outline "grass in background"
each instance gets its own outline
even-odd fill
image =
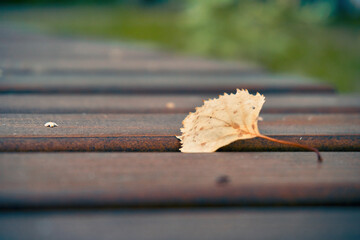
[[[88,7],[68,7],[7,9],[0,12],[0,20],[24,23],[52,33],[78,35],[114,39],[143,41],[155,44],[162,47],[188,53],[227,59],[247,59],[256,61],[277,72],[295,73],[317,78],[323,81],[329,82],[343,92],[360,92],[360,32],[359,27],[338,26],[329,24],[314,24],[318,19],[308,12],[302,12],[297,15],[286,9],[280,9],[275,6],[261,6],[254,4],[248,4],[246,8],[226,5],[232,1],[195,1],[184,11],[160,8],[140,8],[116,6]],[[215,2],[218,6],[210,6]]]
[[[70,6],[68,7],[50,7],[16,8],[10,9],[0,12],[0,20],[25,24],[51,33],[60,34],[76,35],[121,40],[134,40],[152,43],[156,45],[172,48],[177,47],[179,42],[178,13],[171,10],[167,10],[154,8],[141,8],[117,6]]]

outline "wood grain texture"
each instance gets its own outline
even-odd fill
[[[360,205],[360,152],[340,153],[323,153],[324,161],[323,165],[318,165],[314,154],[310,153],[224,153],[201,154],[165,153],[46,153],[0,154],[0,208],[12,208],[103,207],[169,207],[192,206],[232,206],[281,205]],[[224,175],[229,179],[226,183],[218,181]]]
[[[5,94],[14,93],[59,94],[63,93],[82,94],[144,94],[190,94],[213,95],[236,91],[236,88],[243,88],[247,89],[251,92],[272,93],[280,94],[289,93],[305,94],[314,93],[334,93],[334,88],[325,84],[316,83],[309,79],[295,76],[260,74],[238,74],[227,71],[223,73],[204,72],[200,74],[196,73],[168,73],[148,74],[137,71],[133,73],[125,72],[121,74],[98,73],[79,74],[41,75],[32,76],[32,75],[15,76],[3,74],[4,76],[0,78],[0,93]]]
[[[76,211],[54,212],[25,212],[0,214],[0,238],[5,239],[29,239],[46,240],[50,239],[57,240],[61,239],[94,240],[132,239],[143,240],[178,240],[182,239],[193,240],[246,239],[253,240],[257,239],[266,240],[286,240],[290,238],[296,240],[316,240],[320,239],[335,240],[343,239],[356,240],[360,239],[360,231],[358,225],[360,218],[360,208],[325,208],[266,209],[262,208],[252,209],[241,209],[237,208],[227,209],[185,210],[145,210],[121,211],[117,210],[101,211]]]
[[[186,114],[1,114],[0,137],[0,151],[7,151],[178,151],[180,145],[179,141],[175,136],[180,135],[181,122],[185,118]],[[312,146],[324,151],[358,151],[360,147],[360,136],[359,132],[360,114],[324,114],[320,115],[312,114],[263,114],[264,121],[259,122],[259,128],[262,133],[279,139],[298,142]],[[225,151],[275,151],[302,150],[294,147],[271,142],[267,140],[255,138],[244,141],[237,141],[221,149]],[[59,126],[55,128],[44,127],[45,123],[50,121],[56,122]]]
[[[224,73],[228,72],[235,73],[244,73],[261,72],[258,67],[253,66],[249,64],[243,64],[220,62],[204,61],[188,59],[161,59],[135,60],[131,61],[127,60],[115,60],[111,59],[107,60],[102,59],[96,60],[86,59],[78,60],[67,59],[61,60],[54,59],[37,63],[33,61],[25,62],[0,62],[0,67],[5,74],[72,74],[70,73],[79,74],[103,74],[110,73],[114,74],[131,73],[185,73],[203,73],[207,74],[216,73]]]
[[[125,95],[62,95],[47,95],[25,94],[21,95],[17,94],[0,95],[0,113],[53,113],[133,113],[187,113],[191,111],[195,111],[195,107],[203,105],[203,100],[210,98],[210,96],[190,95]],[[266,98],[266,102],[261,112],[264,113],[360,113],[360,96],[322,95],[318,96],[310,95],[271,95]]]

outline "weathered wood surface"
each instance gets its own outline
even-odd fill
[[[11,154],[1,153],[0,158],[0,208],[7,208],[100,207],[147,207],[214,206],[293,205],[360,205],[360,152],[338,153],[323,153],[324,163],[318,166],[314,153],[268,153],[223,153],[201,154],[164,153],[33,153]],[[226,176],[227,181],[220,180]]]
[[[257,68],[249,65],[244,65],[205,61],[201,61],[188,59],[180,60],[175,59],[171,60],[166,59],[162,60],[155,60],[151,59],[147,60],[141,60],[131,61],[127,60],[117,61],[112,60],[108,61],[101,60],[90,60],[86,59],[81,61],[68,59],[66,60],[46,61],[38,63],[31,61],[28,63],[0,63],[0,68],[3,70],[4,74],[72,74],[70,73],[79,74],[104,74],[108,73],[113,74],[136,73],[134,74],[143,73],[180,73],[182,74],[187,72],[194,73],[214,74],[219,73],[225,74],[229,72],[233,74],[250,73],[262,72]]]
[[[243,62],[229,62],[208,60],[185,56],[181,57],[126,44],[96,42],[70,39],[25,33],[4,28],[0,26],[0,33],[4,33],[0,38],[0,53],[3,57],[0,61],[0,66],[3,76],[0,80],[0,92],[5,93],[13,92],[54,93],[120,93],[124,94],[139,93],[209,93],[220,94],[224,92],[233,91],[237,88],[246,88],[252,91],[283,93],[303,93],[325,93],[334,92],[333,88],[325,84],[314,83],[302,78],[290,76],[281,77],[262,74],[263,70],[254,64]]]
[[[5,94],[0,96],[0,113],[98,113],[186,113],[195,111],[195,107],[202,105],[204,100],[210,97],[198,95],[128,95],[65,95],[51,95],[47,94],[43,95],[31,94]],[[261,113],[360,113],[360,96],[355,96],[323,95],[319,96],[309,95],[271,95],[266,98],[266,102]]]
[[[34,93],[38,94],[55,93],[59,94],[63,93],[82,94],[106,94],[110,93],[117,94],[200,94],[204,95],[213,94],[222,94],[225,92],[234,92],[236,88],[247,89],[251,92],[272,93],[279,94],[304,93],[308,94],[313,93],[321,94],[330,93],[334,93],[333,87],[322,83],[315,83],[309,79],[301,77],[261,74],[234,74],[230,72],[215,74],[217,73],[204,72],[204,74],[175,73],[151,74],[145,74],[137,71],[133,73],[125,72],[120,73],[82,74],[75,75],[73,74],[67,75],[61,74],[57,75],[30,75],[18,76],[8,75],[4,72],[0,80],[0,93]]]
[[[31,39],[29,45],[29,37],[24,36],[18,37],[15,39],[3,39],[0,35],[0,52],[3,57],[0,61],[2,65],[8,65],[12,64],[17,65],[32,65],[41,63],[52,62],[62,60],[82,60],[91,59],[108,61],[113,60],[129,60],[162,59],[167,59],[172,58],[179,59],[179,57],[169,53],[149,50],[148,48],[142,48],[138,46],[134,46],[129,44],[110,43],[106,43],[94,41],[75,40],[71,38],[59,38],[46,37],[43,39]]]
[[[109,42],[95,42],[53,37],[37,35],[23,33],[0,26],[0,55],[3,56],[0,60],[0,67],[5,74],[39,74],[48,73],[52,74],[65,73],[89,74],[90,73],[136,73],[140,72],[147,73],[182,73],[186,72],[205,73],[211,72],[215,73],[220,72],[247,73],[263,71],[260,67],[249,63],[214,61],[190,57],[183,57],[167,55],[166,57],[150,57],[154,55],[161,56],[163,55],[157,51],[150,51],[143,48],[138,48],[129,44],[117,44]]]
[[[187,114],[1,114],[0,137],[0,151],[7,151],[178,151],[180,145],[179,141],[175,136],[180,135],[181,122]],[[358,151],[360,147],[360,136],[359,132],[360,114],[278,114],[263,114],[264,121],[259,122],[259,128],[262,133],[279,139],[293,141],[313,146],[323,151]],[[238,141],[221,149],[225,151],[278,151],[301,150],[290,146],[271,142],[263,139],[256,138],[244,141]],[[49,121],[55,122],[60,126],[55,128],[44,127],[44,123]]]
[[[333,93],[334,89],[330,86],[303,78],[265,74],[262,68],[248,63],[229,63],[177,56],[126,44],[108,43],[47,36],[16,31],[0,26],[0,113],[0,139],[0,151],[147,151],[147,153],[0,153],[0,239],[105,239],[122,238],[145,239],[276,239],[339,239],[359,239],[360,174],[360,152],[322,152],[325,162],[319,166],[314,153],[276,152],[272,151],[300,150],[258,139],[239,141],[221,149],[221,151],[263,151],[267,152],[216,153],[210,154],[153,153],[148,151],[179,151],[179,142],[175,137],[186,114],[169,114],[191,112],[204,98],[243,88],[267,94],[288,94],[268,97],[263,113],[302,113],[296,115],[286,114],[262,114],[265,122],[260,122],[260,131],[276,138],[304,143],[325,151],[360,151],[360,121],[358,97],[317,96],[309,94]],[[261,208],[184,210],[184,207],[247,206],[325,206],[357,206],[349,208]],[[182,207],[182,211],[166,210],[128,210],[137,207],[149,208],[168,207]],[[91,208],[114,208],[127,208],[127,211],[96,211]],[[52,129],[43,126],[46,121],[56,121],[60,126]],[[75,209],[88,208],[82,212],[69,212],[68,208]],[[347,113],[343,114],[307,114],[303,113]],[[174,103],[174,108],[165,107],[168,102]],[[49,212],[54,208],[68,211]],[[47,113],[43,114],[12,114],[8,113]],[[34,210],[26,213],[20,209]]]
[[[285,209],[266,209],[262,208],[248,209],[230,208],[232,209],[160,210],[138,211],[120,211],[116,210],[98,211],[34,212],[6,213],[0,214],[0,238],[16,240],[20,239],[55,240],[64,239],[93,240],[133,239],[140,240],[166,240],[170,239],[177,240],[183,239],[192,240],[246,239],[253,240],[257,239],[266,240],[286,240],[290,238],[296,240],[317,240],[321,239],[332,240],[344,239],[349,240],[358,240],[360,236],[360,230],[358,226],[360,219],[360,208],[325,208]]]
[[[80,39],[72,37],[46,35],[43,33],[36,33],[33,31],[24,31],[24,29],[15,29],[19,26],[12,26],[8,27],[3,24],[0,24],[0,52],[2,57],[1,61],[6,63],[19,61],[38,60],[71,59],[106,59],[130,59],[165,58],[174,57],[173,54],[162,52],[157,49],[149,49],[148,47],[137,44],[113,42],[109,41],[105,42],[101,40],[96,40]]]
[[[32,65],[47,62],[48,60],[51,62],[58,60],[81,60],[92,59],[108,61],[111,60],[135,60],[180,58],[169,53],[149,50],[148,48],[142,48],[138,46],[134,46],[129,44],[109,43],[98,42],[98,41],[75,40],[71,38],[57,38],[38,36],[37,37],[41,39],[36,39],[36,36],[29,41],[29,37],[24,35],[11,38],[3,39],[4,34],[0,36],[0,52],[3,57],[0,61],[2,65],[11,65],[9,64],[19,65],[28,64]]]

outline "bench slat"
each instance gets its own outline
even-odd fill
[[[197,95],[164,95],[160,96],[156,95],[110,95],[40,95],[28,94],[22,95],[15,94],[11,95],[0,95],[0,113],[187,113],[194,110],[196,106],[201,106],[203,103],[203,99],[207,99],[211,96],[206,97]],[[321,96],[307,95],[270,95],[266,100],[266,102],[261,112],[264,113],[360,113],[360,97],[356,96],[320,95]]]
[[[4,74],[21,74],[58,73],[104,73],[108,72],[112,73],[133,72],[144,72],[148,73],[167,72],[173,72],[182,73],[186,72],[213,73],[219,72],[223,73],[230,72],[235,73],[258,72],[262,72],[258,67],[254,67],[250,65],[231,63],[204,61],[187,59],[164,59],[134,60],[130,61],[126,59],[124,60],[110,60],[104,61],[103,59],[95,60],[86,59],[78,60],[65,59],[64,61],[53,59],[54,60],[36,62],[32,61],[26,62],[0,62],[0,67],[4,72]]]
[[[55,94],[68,93],[85,94],[107,94],[111,93],[120,94],[199,94],[203,95],[210,94],[222,94],[225,92],[234,92],[236,88],[247,89],[251,92],[272,93],[280,94],[287,93],[334,93],[334,88],[328,85],[320,83],[316,83],[308,79],[300,77],[262,74],[235,74],[227,71],[226,73],[215,73],[205,72],[201,74],[178,73],[146,74],[137,71],[133,73],[127,72],[113,74],[102,73],[98,75],[94,73],[90,73],[83,75],[41,75],[34,76],[30,75],[18,76],[11,76],[4,74],[0,79],[0,93],[31,93],[44,94],[48,93]]]
[[[61,239],[94,240],[128,239],[149,240],[169,239],[176,240],[185,239],[189,240],[248,239],[277,240],[296,239],[325,239],[329,240],[342,239],[356,240],[360,238],[360,231],[358,225],[360,218],[360,208],[336,208],[323,207],[325,208],[287,209],[262,208],[256,209],[241,209],[235,208],[227,209],[167,210],[132,210],[122,211],[116,210],[94,211],[39,212],[21,212],[0,214],[0,238],[5,239],[29,239],[46,240],[50,239],[57,240]]]
[[[117,42],[116,44],[110,44],[84,40],[76,41],[59,39],[30,40],[25,37],[24,41],[18,41],[22,39],[0,39],[0,51],[2,58],[0,61],[0,65],[7,65],[11,64],[16,65],[35,65],[42,64],[47,62],[75,60],[82,60],[91,59],[108,61],[129,60],[131,61],[136,60],[166,59],[173,58],[179,59],[179,57],[164,52],[156,51],[146,48],[135,49],[135,47],[131,45],[125,45]]]
[[[181,58],[171,54],[157,51],[151,51],[151,49],[144,48],[138,49],[133,49],[133,46],[125,46],[122,44],[106,44],[89,41],[72,41],[58,40],[52,41],[51,39],[31,41],[28,40],[24,42],[16,39],[11,42],[0,39],[0,51],[2,58],[0,61],[0,65],[7,65],[11,64],[16,65],[34,65],[43,64],[48,62],[82,60],[90,59],[95,60],[113,61],[128,60],[132,61],[137,60],[167,59],[172,58],[180,59]]]
[[[275,153],[267,152],[265,153],[223,153],[201,154],[163,153],[45,153],[0,154],[0,208],[45,207],[100,207],[111,206],[126,207],[183,206],[229,206],[238,205],[242,206],[267,205],[360,205],[360,152],[338,153],[340,152],[323,153],[324,161],[323,165],[318,165],[313,153]],[[227,176],[228,181],[221,180],[222,176]]]
[[[181,142],[174,136],[180,135],[181,122],[187,116],[183,114],[42,114],[1,114],[0,137],[0,151],[7,151],[178,151]],[[359,135],[360,114],[325,114],[321,115],[301,114],[263,114],[264,121],[259,122],[259,128],[262,133],[279,139],[293,141],[313,146],[325,151],[358,151],[360,147]],[[256,138],[243,141],[237,141],[222,149],[226,151],[272,151],[301,150],[290,146],[271,142],[263,139]],[[55,121],[60,127],[52,128],[44,127],[44,122]]]
[[[244,72],[262,71],[260,67],[253,64],[242,62],[234,62],[214,61],[190,57],[175,57],[168,54],[164,57],[160,57],[163,55],[159,50],[156,51],[134,45],[108,41],[90,41],[67,38],[53,37],[36,34],[23,33],[4,29],[0,27],[0,57],[0,67],[6,74],[10,73],[15,74],[27,73],[30,74],[42,72],[56,73],[61,72],[75,72],[79,73],[98,72],[132,72],[136,71],[149,72],[180,72],[227,71]]]

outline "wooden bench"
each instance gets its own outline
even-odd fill
[[[271,74],[256,65],[243,62],[226,62],[175,55],[126,44],[57,37],[23,31],[0,25],[0,239],[260,239],[359,239],[360,197],[360,97],[356,95],[340,95],[330,86],[303,77]],[[314,153],[260,139],[238,141],[210,154],[184,154],[179,152],[180,142],[175,136],[180,134],[181,121],[204,100],[226,92],[234,92],[236,88],[246,88],[253,92],[265,93],[267,101],[261,113],[264,121],[259,122],[260,132],[276,138],[310,145],[321,150],[325,161],[318,165]],[[60,125],[55,128],[43,127],[49,120]]]

